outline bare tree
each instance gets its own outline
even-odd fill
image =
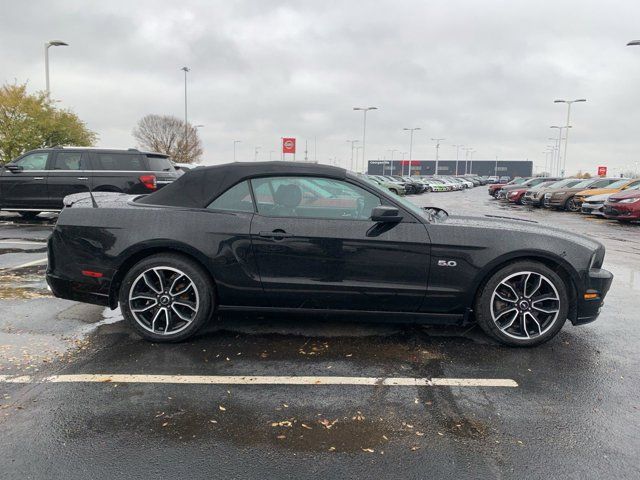
[[[167,154],[177,163],[193,163],[198,161],[203,153],[202,144],[196,128],[188,123],[186,129],[183,121],[174,116],[149,114],[142,118],[134,129],[132,133],[141,148],[148,150]]]

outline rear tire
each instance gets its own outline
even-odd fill
[[[562,328],[567,318],[569,310],[569,297],[566,284],[559,275],[544,264],[534,261],[518,261],[503,268],[492,275],[479,290],[475,303],[475,315],[477,323],[489,336],[506,345],[521,347],[529,347],[539,345],[553,338]]]
[[[32,220],[36,218],[41,212],[31,211],[19,211],[18,214],[24,219],[28,220]]]
[[[127,272],[120,287],[119,298],[120,307],[124,317],[133,329],[146,340],[154,342],[180,342],[192,336],[206,324],[213,314],[215,306],[214,285],[204,268],[189,258],[176,254],[155,254],[138,262]]]

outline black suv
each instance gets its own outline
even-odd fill
[[[0,168],[0,210],[18,211],[24,218],[32,218],[42,211],[57,211],[62,209],[64,197],[71,194],[90,191],[111,192],[122,192],[132,194],[150,193],[175,180],[179,176],[167,155],[159,153],[145,152],[134,149],[122,150],[80,147],[55,147],[30,151]]]

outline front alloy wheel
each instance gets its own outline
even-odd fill
[[[534,261],[522,261],[504,268],[494,274],[481,289],[476,300],[476,319],[485,332],[505,344],[517,346],[532,346],[545,342],[557,334],[566,320],[568,312],[568,300],[567,287],[560,276],[545,265]]]

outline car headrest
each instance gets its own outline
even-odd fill
[[[301,202],[302,198],[302,192],[299,186],[294,184],[287,184],[283,185],[280,185],[277,189],[274,196],[274,200],[276,204],[290,208],[294,208],[298,206]]]

